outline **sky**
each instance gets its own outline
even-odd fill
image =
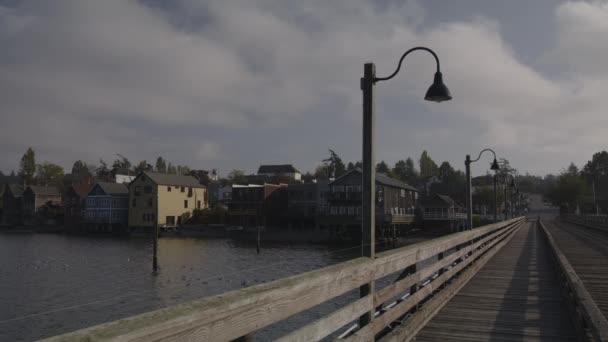
[[[466,153],[475,156],[484,148],[492,148],[521,173],[544,174],[558,172],[572,161],[581,167],[596,152],[607,148],[608,117],[605,102],[608,86],[608,3],[604,1],[500,1],[466,0],[457,1],[325,0],[290,1],[278,0],[103,0],[0,0],[0,171],[17,170],[20,157],[30,145],[36,152],[38,162],[51,161],[70,169],[75,159],[97,164],[100,158],[111,162],[119,152],[135,163],[145,159],[152,164],[159,155],[175,164],[185,164],[197,169],[218,169],[222,176],[236,168],[255,173],[259,164],[292,164],[302,171],[313,171],[333,148],[345,162],[361,160],[362,109],[359,82],[365,62],[375,62],[378,77],[392,73],[404,51],[415,46],[426,46],[438,53],[445,82],[452,92],[453,100],[436,104],[422,99],[436,71],[432,55],[420,50],[408,56],[396,78],[376,85],[376,159],[392,163],[411,156],[416,162],[424,149],[438,163],[445,161],[462,170]],[[486,155],[474,167],[473,173],[486,173],[492,156]]]

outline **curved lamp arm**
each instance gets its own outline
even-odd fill
[[[383,81],[388,80],[394,77],[400,70],[403,61],[406,56],[410,53],[417,50],[422,50],[427,51],[433,55],[436,61],[437,68],[437,72],[440,72],[440,63],[438,58],[434,51],[428,48],[424,47],[415,47],[408,50],[404,53],[400,59],[396,70],[390,75],[386,77],[376,78],[374,78],[374,82]]]
[[[470,163],[472,163],[478,161],[483,153],[483,152],[488,151],[492,152],[494,156],[494,159],[497,159],[496,156],[495,152],[491,149],[486,149],[482,150],[479,154],[479,155],[475,160],[471,160]]]

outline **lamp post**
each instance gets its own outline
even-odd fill
[[[470,155],[466,155],[465,161],[466,177],[467,181],[466,192],[467,221],[467,229],[473,229],[472,218],[472,190],[471,177],[470,164],[478,161],[483,153],[483,152],[488,151],[494,155],[494,159],[491,165],[491,170],[495,171],[499,170],[499,166],[497,161],[495,152],[491,149],[485,149],[480,152],[478,157],[474,160],[470,160]],[[494,185],[495,203],[495,221],[497,216],[496,211],[496,181]]]
[[[448,101],[452,99],[449,89],[443,83],[438,56],[431,49],[424,47],[415,47],[406,51],[399,60],[396,70],[390,75],[386,77],[376,77],[374,63],[365,63],[364,68],[364,74],[361,80],[361,87],[363,94],[363,121],[362,196],[362,256],[375,258],[375,204],[374,200],[375,190],[375,161],[374,154],[375,106],[375,99],[374,87],[377,82],[386,81],[394,77],[399,71],[405,56],[414,51],[423,50],[432,54],[436,62],[436,70],[433,83],[429,88],[425,96],[425,100],[436,102]],[[361,298],[373,292],[373,282],[361,286],[360,290]],[[374,313],[373,309],[360,318],[360,326],[367,324],[373,319]]]

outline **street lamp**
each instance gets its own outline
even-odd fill
[[[395,71],[387,77],[376,77],[374,63],[365,63],[364,68],[364,74],[361,80],[361,88],[363,92],[363,136],[362,209],[362,256],[375,258],[375,204],[374,200],[375,188],[374,132],[375,124],[375,99],[374,87],[377,82],[389,80],[399,72],[404,58],[410,53],[417,50],[423,50],[432,54],[436,62],[436,70],[433,83],[426,92],[425,100],[436,102],[448,101],[452,99],[450,92],[443,82],[438,56],[431,49],[424,47],[415,47],[406,51],[402,56]],[[365,296],[373,292],[373,282],[362,286],[360,290],[361,296]],[[374,314],[373,309],[360,319],[361,326],[370,322]]]
[[[472,229],[472,190],[471,177],[470,164],[478,161],[483,153],[483,152],[488,151],[494,155],[494,159],[491,165],[491,170],[498,171],[500,168],[497,161],[495,152],[491,149],[485,149],[480,152],[478,157],[474,160],[470,160],[470,155],[466,155],[465,161],[466,177],[467,181],[466,192],[467,221],[467,229]],[[494,190],[495,222],[497,218],[496,204],[497,206],[496,193],[496,177],[494,183]]]

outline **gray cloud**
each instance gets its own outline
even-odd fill
[[[74,160],[112,159],[117,151],[136,161],[162,155],[174,162],[200,168],[219,168],[224,174],[234,167],[253,171],[261,162],[291,162],[301,169],[312,170],[332,147],[346,160],[360,160],[361,111],[359,81],[364,63],[373,59],[381,76],[392,72],[401,53],[410,46],[429,45],[440,55],[445,78],[455,97],[451,103],[425,103],[422,98],[434,71],[433,60],[421,53],[407,58],[402,74],[389,82],[378,84],[377,112],[378,158],[391,162],[408,156],[417,157],[424,148],[438,161],[447,160],[459,168],[465,155],[492,146],[522,171],[554,172],[572,160],[580,165],[595,151],[604,148],[605,116],[602,104],[608,76],[602,64],[608,56],[608,49],[597,41],[608,34],[608,8],[600,3],[565,3],[546,10],[555,14],[554,43],[532,65],[518,56],[530,54],[515,49],[527,45],[505,40],[502,27],[518,23],[481,12],[429,23],[424,3],[408,2],[400,5],[387,1],[379,5],[367,0],[288,2],[273,0],[233,1],[175,1],[168,6],[162,2],[61,0],[52,2],[26,1],[0,7],[0,111],[0,148],[5,157],[0,162],[0,170],[15,169],[20,156],[29,144],[36,149],[41,160],[54,160],[69,168]]]

